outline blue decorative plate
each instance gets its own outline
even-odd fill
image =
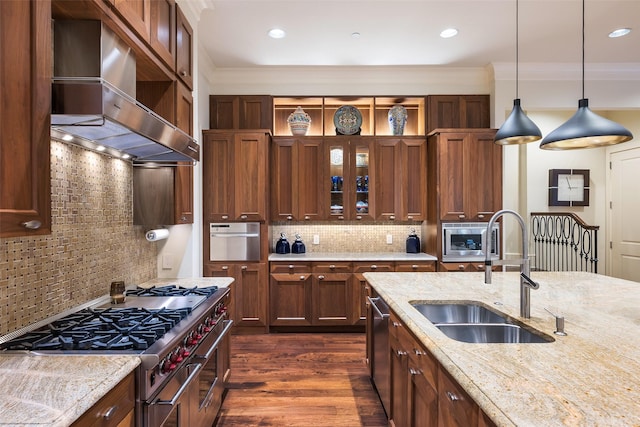
[[[334,119],[333,119],[337,134],[348,135],[353,135],[359,133],[362,123],[362,116],[360,112],[355,106],[345,105],[338,108],[334,115]]]

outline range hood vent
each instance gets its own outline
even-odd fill
[[[136,73],[134,52],[100,21],[86,20],[54,20],[54,75],[52,85],[52,137],[93,149],[97,149],[118,157],[129,157],[135,162],[153,162],[160,163],[193,162],[199,160],[199,146],[193,138],[135,100]]]

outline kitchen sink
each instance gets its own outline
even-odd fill
[[[548,337],[542,334],[534,333],[515,324],[441,324],[435,326],[439,329],[448,337],[455,340],[468,343],[545,343],[554,341],[553,337]]]
[[[497,313],[481,305],[474,303],[411,303],[417,310],[430,321],[435,324],[470,323],[507,323],[507,317]]]
[[[467,302],[428,303],[422,302],[412,302],[411,305],[448,337],[455,340],[468,343],[546,343],[555,341],[553,337],[548,336],[538,331],[534,331],[524,327],[515,320],[501,313],[492,310],[478,303]]]

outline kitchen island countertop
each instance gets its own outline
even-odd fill
[[[540,283],[540,289],[531,291],[531,319],[519,318],[519,273],[494,272],[492,284],[485,284],[483,273],[457,273],[365,273],[365,278],[418,339],[469,394],[489,417],[499,426],[640,426],[640,283],[590,273],[570,272],[533,272],[532,279]],[[447,337],[413,307],[410,301],[453,301],[478,301],[555,338],[553,343],[527,344],[478,344],[458,342]],[[565,316],[566,336],[554,335],[555,318],[544,309]]]
[[[9,352],[0,352],[0,395],[3,399],[0,403],[0,426],[25,427],[65,427],[70,425],[97,402],[140,364],[139,355],[38,355],[26,352],[15,353]],[[187,287],[207,287],[212,286],[227,287],[233,282],[234,278],[224,278],[198,277],[194,278],[171,279],[159,278],[140,284],[141,287],[176,285]]]

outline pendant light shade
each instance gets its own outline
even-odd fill
[[[516,98],[511,113],[495,135],[494,142],[499,145],[508,145],[523,144],[536,141],[542,138],[541,131],[529,117],[525,114],[520,105],[520,99]]]
[[[617,144],[631,140],[633,137],[630,131],[617,123],[602,117],[590,110],[588,106],[588,99],[581,99],[579,102],[579,107],[577,111],[569,120],[545,137],[540,146],[540,148],[552,150],[562,150],[586,148],[592,148]]]
[[[588,99],[584,98],[585,72],[585,0],[582,0],[582,97],[579,101],[578,110],[569,120],[546,136],[540,144],[540,148],[552,150],[564,150],[586,148],[593,148],[612,145],[632,140],[633,136],[630,131],[617,123],[599,116],[588,108]]]
[[[516,0],[516,99],[514,99],[514,105],[511,113],[497,132],[494,138],[494,142],[499,145],[510,145],[523,144],[536,141],[542,138],[541,131],[530,118],[529,119],[521,108],[520,100],[518,97],[519,61],[519,18],[519,2]]]

